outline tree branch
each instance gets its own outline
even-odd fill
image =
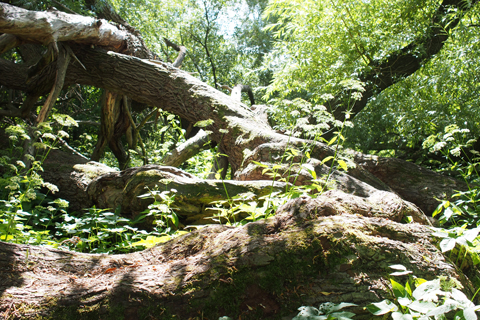
[[[36,120],[36,124],[46,121],[47,118],[56,101],[59,96],[64,84],[67,68],[70,61],[70,55],[65,46],[67,45],[60,45],[60,51],[57,58],[57,72],[55,82],[53,87],[49,95]]]
[[[1,54],[8,51],[9,50],[18,46],[22,43],[17,37],[11,34],[4,34],[0,36],[0,54]]]
[[[175,67],[180,68],[184,59],[186,55],[187,50],[186,47],[177,45],[166,38],[163,38],[166,45],[171,47],[179,53],[176,59],[173,63],[172,65]]]
[[[24,41],[42,44],[49,44],[53,42],[72,41],[105,47],[115,51],[123,51],[127,48],[138,39],[136,36],[109,23],[106,20],[65,13],[58,11],[54,13],[50,12],[44,12],[32,11],[20,8],[4,3],[0,3],[0,33],[6,33],[11,34]]]
[[[174,149],[169,152],[161,161],[162,165],[177,167],[179,166],[187,160],[202,151],[210,148],[210,139],[209,134],[202,130],[200,130],[195,136],[189,139]]]
[[[248,95],[251,105],[254,105],[255,103],[254,97],[253,94],[251,87],[247,85],[237,84],[233,89],[231,92],[232,97],[237,100],[240,101],[241,101],[241,94],[242,92],[246,92]]]

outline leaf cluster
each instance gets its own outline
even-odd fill
[[[390,313],[393,320],[410,320],[417,319],[421,320],[436,319],[445,319],[450,318],[450,314],[453,313],[453,319],[460,320],[472,320],[477,319],[476,311],[480,310],[480,306],[477,306],[468,299],[464,293],[456,288],[461,288],[455,280],[444,277],[438,277],[437,279],[429,281],[420,278],[410,279],[404,286],[392,279],[390,281],[395,299],[395,304],[387,299],[380,302],[370,304],[365,308],[376,316],[382,316]],[[405,267],[399,266],[405,271]]]

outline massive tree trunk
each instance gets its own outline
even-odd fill
[[[472,295],[475,290],[465,274],[451,266],[431,241],[430,231],[421,225],[396,223],[404,215],[412,215],[412,208],[398,207],[395,199],[371,198],[366,202],[338,191],[330,191],[320,199],[300,198],[282,207],[275,218],[248,224],[242,227],[210,226],[142,252],[114,256],[81,254],[38,247],[0,243],[0,273],[2,278],[0,308],[6,319],[43,317],[57,319],[105,319],[114,317],[126,319],[217,319],[221,316],[229,316],[235,319],[291,319],[298,307],[330,301],[338,303],[344,301],[358,304],[356,319],[372,319],[361,307],[373,301],[392,297],[386,279],[391,264],[403,264],[417,276],[432,280],[437,275],[452,276],[463,284],[468,295]],[[467,262],[468,275],[473,276],[476,270]]]
[[[460,279],[468,295],[474,292],[470,280],[475,268],[469,263],[465,274],[450,265],[433,244],[424,213],[432,213],[436,199],[467,187],[463,184],[399,160],[353,154],[357,166],[346,173],[335,170],[333,162],[321,163],[323,158],[335,155],[335,150],[322,143],[285,136],[272,130],[265,118],[261,108],[251,109],[235,99],[216,90],[187,73],[161,61],[136,57],[138,38],[123,28],[112,25],[106,21],[55,12],[33,13],[0,2],[0,30],[5,49],[24,43],[47,44],[55,51],[57,41],[71,57],[63,83],[93,85],[117,95],[169,111],[193,123],[203,120],[212,120],[205,129],[211,132],[209,136],[228,157],[236,181],[201,180],[176,168],[152,165],[115,172],[99,165],[70,157],[64,162],[65,174],[45,174],[45,178],[67,189],[75,184],[76,191],[63,193],[77,208],[94,203],[99,207],[114,208],[121,206],[124,215],[135,215],[149,204],[137,197],[145,191],[145,186],[177,190],[176,205],[185,224],[204,223],[211,213],[209,206],[212,202],[248,192],[258,199],[266,193],[313,182],[314,176],[304,168],[313,168],[317,177],[329,175],[337,187],[313,199],[303,197],[291,200],[279,209],[275,217],[238,228],[211,226],[142,252],[116,256],[88,255],[48,249],[0,243],[2,278],[0,308],[5,318],[34,317],[39,311],[48,317],[106,318],[122,316],[127,319],[173,319],[213,319],[225,315],[243,319],[277,319],[294,314],[297,307],[326,301],[359,303],[358,314],[368,302],[391,296],[387,284],[388,265],[402,263],[418,275],[428,278],[442,274]],[[48,93],[57,85],[57,61],[46,59],[38,69],[0,59],[0,85],[38,95]],[[26,109],[2,110],[0,115],[23,117]],[[52,158],[49,166],[59,170],[58,159]],[[413,218],[413,224],[399,223],[408,216]],[[284,182],[273,182],[271,173]],[[297,150],[290,158],[285,155],[293,149]]]

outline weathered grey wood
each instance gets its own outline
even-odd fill
[[[47,45],[51,43],[65,41],[73,41],[108,47],[118,49],[125,45],[125,42],[132,38],[132,34],[125,30],[122,30],[104,20],[56,11],[43,12],[27,10],[4,3],[0,3],[0,32],[13,35],[22,40]]]

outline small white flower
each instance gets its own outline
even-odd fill
[[[55,135],[54,135],[50,133],[45,133],[41,136],[44,138],[54,140],[56,139]]]
[[[361,100],[362,97],[362,93],[357,91],[358,92],[354,92],[351,94],[352,98],[353,99],[358,101]]]
[[[50,190],[53,194],[59,191],[58,187],[55,185],[51,183],[45,182],[44,183],[43,181],[42,186],[45,187]]]
[[[58,132],[58,136],[60,136],[62,138],[69,138],[69,134],[66,132],[62,130],[61,130],[59,131]]]
[[[442,141],[437,143],[432,147],[432,151],[435,152],[440,150],[446,146],[446,142]]]

